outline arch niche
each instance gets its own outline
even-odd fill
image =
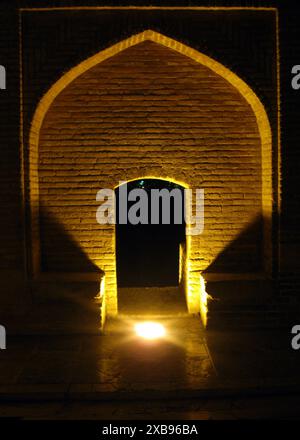
[[[35,112],[31,127],[29,142],[29,175],[31,224],[32,264],[32,273],[36,278],[41,272],[41,247],[39,218],[41,206],[51,211],[51,204],[47,205],[45,182],[41,176],[40,154],[47,145],[54,148],[53,156],[64,158],[64,150],[57,154],[57,145],[67,149],[74,138],[74,134],[64,140],[60,138],[55,139],[55,127],[60,128],[60,121],[68,117],[70,101],[78,99],[76,91],[88,77],[90,81],[93,69],[103,63],[112,61],[125,51],[147,42],[154,43],[193,64],[193,68],[206,71],[209,87],[215,87],[216,92],[223,88],[225,96],[221,102],[227,102],[229,107],[222,112],[227,114],[230,126],[221,137],[218,133],[213,141],[216,146],[232,130],[231,138],[241,137],[245,130],[245,139],[259,151],[256,169],[260,199],[255,211],[247,208],[251,203],[242,207],[246,214],[243,225],[250,225],[258,214],[263,218],[264,268],[267,272],[271,264],[272,170],[272,143],[270,126],[266,112],[260,100],[249,86],[235,74],[223,65],[198,51],[175,40],[151,30],[147,30],[122,41],[104,50],[85,60],[63,75],[42,98]],[[96,167],[98,177],[94,179],[90,178],[89,194],[90,202],[89,209],[96,227],[95,213],[97,206],[95,199],[96,192],[101,188],[115,188],[121,180],[128,181],[146,176],[180,182],[187,188],[205,188],[208,202],[207,214],[209,219],[215,216],[210,209],[219,208],[226,198],[219,194],[222,202],[212,202],[209,186],[205,187],[207,178],[203,169],[194,179],[191,172],[196,169],[200,158],[209,156],[208,148],[202,155],[201,148],[210,142],[204,133],[213,133],[212,125],[202,129],[201,142],[194,136],[194,141],[199,149],[198,158],[189,160],[189,150],[180,153],[187,156],[183,160],[184,166],[169,163],[173,156],[164,143],[160,159],[152,159],[150,164],[146,162],[131,168],[123,175],[114,163],[113,170],[97,169],[97,161],[87,155],[92,170]],[[231,234],[218,240],[218,248],[214,253],[212,235],[210,226],[214,221],[205,220],[207,234],[199,237],[189,237],[187,244],[186,296],[190,313],[198,313],[201,306],[200,284],[200,273],[206,270],[221,251],[220,244],[225,247],[236,238]],[[106,306],[108,315],[117,314],[117,296],[114,229],[113,225],[106,225],[96,233],[103,238],[103,248],[96,246],[96,250],[85,246],[87,242],[91,243],[92,237],[80,235],[73,237],[77,244],[94,264],[105,272],[105,286]],[[229,111],[232,102],[238,102],[239,112],[235,116],[237,125],[240,113],[246,117],[252,132],[248,132],[243,123],[240,128],[240,132],[236,134],[234,121],[230,119],[235,110]],[[238,164],[227,169],[229,161],[228,157],[221,166],[230,175],[234,174],[233,170],[237,170],[237,174],[247,173],[240,169]],[[70,226],[65,218],[58,215],[57,221],[69,234],[73,235],[74,225]],[[80,176],[77,166],[76,157],[72,155],[72,179],[66,183],[71,189],[76,173]],[[79,227],[85,224],[84,213],[73,218]],[[54,162],[48,171],[53,174],[50,180],[55,181],[58,175]],[[244,157],[248,157],[249,147],[243,144]],[[105,147],[113,151],[114,145],[108,142]],[[245,164],[245,171],[254,162],[250,157],[250,162]],[[242,227],[235,227],[235,234],[242,233]],[[222,156],[223,152],[222,147],[216,156]],[[61,197],[62,191],[56,194],[56,200]],[[95,98],[90,88],[90,100]],[[82,136],[81,144],[88,145]],[[118,150],[122,156],[126,148]],[[54,210],[51,215],[55,216],[59,212]],[[89,104],[78,102],[82,107]],[[87,125],[81,133],[87,132]],[[76,190],[81,186],[78,180]],[[59,205],[64,206],[64,198]],[[216,229],[215,236],[220,233]],[[212,104],[216,107],[217,100]],[[196,107],[190,107],[192,112]],[[77,149],[80,143],[77,139]],[[216,174],[213,169],[211,175]]]

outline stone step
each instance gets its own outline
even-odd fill
[[[186,301],[183,293],[178,286],[168,286],[164,287],[138,287],[118,288],[118,300],[119,312],[120,314],[131,315],[179,315],[187,313]]]

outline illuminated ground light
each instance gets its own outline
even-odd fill
[[[166,335],[166,331],[163,325],[153,322],[141,322],[143,323],[139,323],[135,324],[135,331],[138,336],[144,339],[149,340],[153,340],[162,338]]]

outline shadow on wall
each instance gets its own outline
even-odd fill
[[[52,215],[47,210],[43,205],[40,205],[40,235],[41,257],[41,272],[73,272],[83,273],[83,272],[104,274],[101,270],[88,256],[65,229],[63,225]]]
[[[99,310],[99,305],[97,306],[94,300],[99,293],[101,280],[104,276],[104,272],[94,264],[66,230],[55,218],[48,213],[45,207],[40,206],[41,259],[40,275],[34,285],[34,291],[33,291],[35,303],[52,302],[66,303],[73,306],[75,310],[82,310],[83,314],[88,315],[86,312]],[[43,233],[45,226],[47,227],[48,234]]]
[[[99,334],[105,319],[105,313],[101,299],[97,297],[99,293],[101,280],[104,274],[88,257],[59,222],[47,212],[46,208],[40,205],[41,254],[41,271],[29,282],[31,295],[30,303],[24,312],[24,316],[20,320],[18,315],[19,311],[16,307],[8,312],[2,322],[10,328],[12,333],[23,334],[27,332],[37,334],[55,334],[59,335],[85,333]],[[46,223],[52,232],[46,236],[42,233]],[[68,257],[69,265],[64,265],[63,255]],[[44,253],[46,248],[50,254]]]
[[[252,272],[261,272],[264,270],[265,262],[263,261],[264,257],[263,225],[263,215],[258,215],[233,241],[229,243],[219,252],[217,256],[203,273],[205,278],[205,273],[220,273],[229,272],[233,273]]]
[[[267,321],[268,312],[272,306],[274,287],[274,282],[268,272],[264,268],[269,265],[264,254],[263,230],[263,218],[260,214],[241,234],[220,252],[218,256],[202,275],[206,281],[206,291],[213,298],[208,302],[207,325],[207,329],[225,328],[249,328],[255,326],[258,328],[268,327],[271,321],[269,316]],[[242,268],[248,264],[248,271],[234,271],[228,272],[220,270],[226,264],[226,260],[231,258],[235,254],[240,260]],[[254,240],[256,244],[256,255],[247,252],[248,247]],[[275,313],[273,318],[276,319]],[[256,261],[253,260],[255,256]]]

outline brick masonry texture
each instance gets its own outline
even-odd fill
[[[237,91],[224,80],[205,67],[169,49],[152,42],[144,42],[119,54],[88,71],[70,84],[56,99],[45,117],[40,136],[40,156],[39,168],[41,205],[44,212],[41,231],[42,257],[47,270],[80,270],[81,259],[76,262],[76,252],[70,252],[59,240],[64,238],[56,232],[59,224],[94,263],[99,266],[104,255],[109,252],[104,230],[95,221],[96,202],[94,197],[100,188],[113,188],[118,182],[149,176],[168,178],[187,183],[191,188],[205,188],[205,231],[200,241],[200,246],[204,268],[255,219],[261,211],[261,162],[260,141],[255,117],[250,107]],[[220,266],[230,271],[256,269],[260,259],[261,236],[258,232],[260,226],[255,225],[254,230],[223,259]]]

